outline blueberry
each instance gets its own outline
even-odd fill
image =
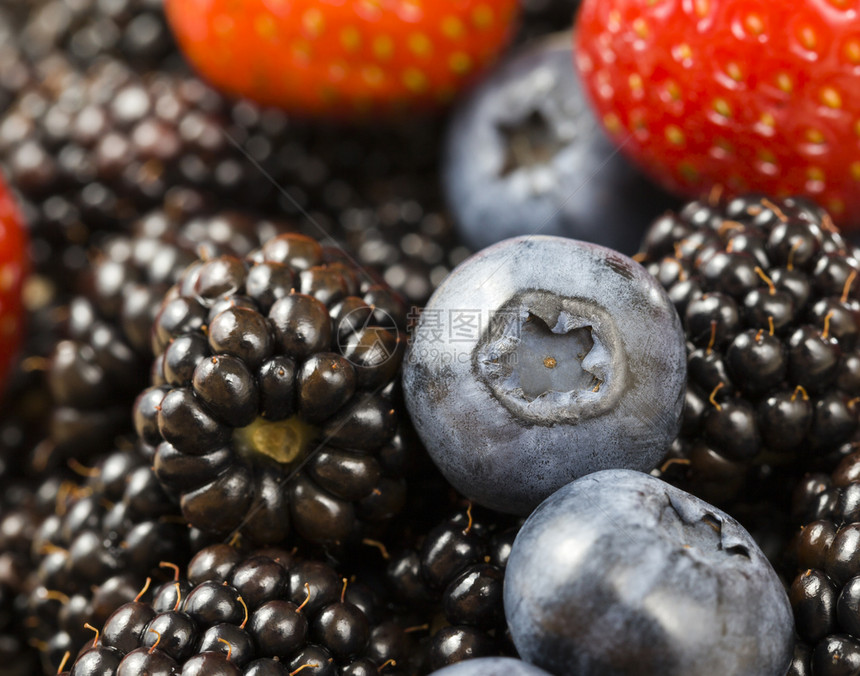
[[[432,672],[431,676],[550,676],[547,672],[524,661],[508,657],[485,657],[463,661]]]
[[[600,675],[650,674],[696,676],[731,674],[735,676],[784,676],[793,655],[793,615],[783,585],[754,540],[734,519],[699,499],[649,475],[627,470],[606,470],[574,481],[551,496],[532,513],[516,537],[507,567],[504,594],[505,613],[514,643],[521,657],[555,674]]]
[[[683,407],[686,373],[685,343],[679,317],[662,288],[640,265],[623,255],[604,247],[558,237],[535,236],[509,239],[472,256],[449,275],[430,300],[413,331],[403,376],[405,400],[416,428],[435,463],[454,486],[472,500],[500,511],[526,514],[556,489],[583,474],[609,468],[653,469],[678,432]]]
[[[448,131],[442,174],[446,197],[463,240],[476,250],[517,234],[541,234],[567,236],[607,246],[629,254],[636,252],[648,224],[665,209],[676,207],[678,202],[655,187],[625,159],[604,133],[591,112],[574,68],[570,33],[564,33],[531,46],[513,56],[477,87],[454,115]]]

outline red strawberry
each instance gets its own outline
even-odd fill
[[[794,2],[755,0],[584,0],[575,37],[578,67],[604,126],[629,155],[640,162],[659,182],[681,193],[696,196],[719,184],[733,193],[753,190],[775,195],[804,194],[818,200],[846,227],[860,228],[860,14],[856,0],[798,0]]]
[[[0,392],[23,335],[23,308],[21,294],[23,282],[28,266],[28,260],[24,227],[10,194],[4,183],[0,179]]]
[[[446,103],[497,56],[510,36],[518,0],[166,0],[167,16],[185,54],[204,77],[227,92],[299,113],[346,118],[416,108],[432,108]]]

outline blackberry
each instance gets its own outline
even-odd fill
[[[724,202],[693,202],[658,219],[646,235],[639,259],[668,291],[684,321],[688,344],[689,379],[681,434],[666,465],[666,475],[713,501],[726,502],[739,494],[749,479],[797,475],[808,467],[832,465],[849,450],[857,434],[857,336],[860,329],[860,288],[855,282],[860,263],[825,211],[799,197],[774,201],[754,194]]]
[[[312,224],[315,237],[327,232],[356,252],[357,261],[386,275],[388,282],[418,304],[427,298],[437,283],[469,252],[459,249],[436,182],[442,121],[357,130],[295,121],[279,111],[257,107],[246,101],[231,103],[193,77],[180,73],[151,72],[137,74],[119,60],[101,59],[83,70],[54,52],[32,64],[33,77],[18,77],[18,97],[0,118],[0,163],[17,189],[31,230],[36,267],[65,290],[87,264],[86,247],[97,243],[102,232],[118,230],[186,186],[200,190],[217,209],[230,209],[253,203],[262,215],[300,217]]]
[[[53,512],[42,520],[31,539],[30,560],[35,571],[35,579],[29,594],[26,623],[34,640],[44,647],[46,660],[55,668],[65,649],[75,652],[89,637],[83,627],[84,622],[100,624],[121,604],[134,598],[144,576],[160,574],[159,563],[163,560],[183,560],[188,551],[189,532],[143,456],[127,447],[107,455],[92,468],[72,463],[85,477],[82,481],[52,480],[54,499]]]
[[[397,433],[398,419],[392,399],[402,351],[398,327],[403,325],[404,309],[398,295],[368,279],[340,251],[324,248],[313,238],[289,233],[273,237],[245,259],[222,256],[194,262],[166,295],[153,328],[153,351],[156,356],[153,386],[139,395],[134,414],[138,435],[152,450],[156,475],[180,502],[185,520],[202,530],[221,535],[238,532],[259,544],[279,543],[288,535],[291,525],[300,536],[314,542],[340,545],[356,540],[363,524],[383,523],[398,512],[406,486],[391,458],[408,452]]]
[[[428,634],[422,643],[422,658],[425,671],[431,672],[457,662],[475,657],[516,654],[507,634],[502,599],[502,588],[507,558],[520,522],[485,510],[478,511],[470,505],[438,523],[423,534],[411,536],[402,548],[387,561],[386,574],[394,608],[402,612],[418,613],[416,620],[424,619]]]
[[[792,518],[801,527],[787,551],[785,568],[791,583],[789,596],[794,612],[799,641],[791,673],[825,675],[850,673],[860,658],[860,552],[860,452],[854,451],[843,458],[832,473],[808,473],[797,484],[792,499]]]
[[[164,294],[199,253],[245,255],[271,234],[291,228],[288,224],[257,220],[231,212],[190,216],[186,212],[198,210],[199,202],[196,195],[188,193],[184,210],[173,204],[147,214],[133,224],[131,233],[111,236],[93,255],[93,263],[84,292],[70,300],[66,337],[55,346],[48,362],[47,379],[53,401],[48,453],[42,453],[41,467],[55,465],[70,457],[86,462],[93,449],[103,449],[117,435],[128,431],[130,420],[128,413],[136,396],[148,383],[151,364],[150,334],[154,317]]]
[[[5,673],[14,676],[37,673],[39,663],[39,653],[30,643],[24,618],[28,594],[36,583],[30,560],[30,546],[37,528],[50,510],[44,499],[44,493],[50,493],[58,487],[55,480],[46,481],[40,492],[30,483],[19,480],[15,482],[4,482],[4,490],[0,502],[0,655]]]
[[[25,334],[17,360],[13,364],[4,386],[0,416],[0,484],[9,486],[28,477],[32,478],[37,470],[36,461],[50,449],[45,437],[53,412],[52,397],[43,373],[51,353],[62,334],[65,311],[37,280],[32,279],[26,284],[24,297],[27,314]]]
[[[15,7],[8,7],[4,5],[0,10],[0,110],[6,110],[11,104],[19,92],[32,82],[33,74],[29,64],[23,54],[17,38],[22,20]]]
[[[458,241],[451,218],[443,206],[435,175],[422,172],[417,175],[406,174],[406,179],[387,181],[386,190],[368,204],[356,199],[357,204],[348,207],[336,214],[338,224],[336,230],[362,265],[380,272],[387,283],[417,305],[423,305],[435,289],[455,266],[470,256],[472,252]]]
[[[125,65],[115,60],[101,61],[81,72],[59,55],[52,55],[34,65],[40,79],[22,92],[0,121],[0,161],[18,192],[32,235],[32,254],[37,270],[44,273],[62,289],[74,288],[75,274],[87,268],[87,247],[97,244],[103,232],[115,231],[152,209],[160,207],[186,185],[223,195],[220,204],[238,203],[243,190],[246,198],[255,199],[254,184],[275,192],[268,183],[249,179],[251,166],[230,143],[227,137],[245,139],[238,129],[229,129],[229,103],[193,77],[161,73],[138,76]]]
[[[104,652],[118,657],[117,664],[105,669],[104,674],[139,673],[145,664],[188,674],[280,674],[299,670],[321,674],[349,673],[362,664],[375,672],[384,666],[389,674],[409,673],[408,638],[386,643],[379,640],[388,625],[371,621],[380,608],[366,605],[367,595],[358,594],[359,604],[352,601],[352,588],[362,585],[341,577],[326,563],[275,550],[241,551],[222,544],[204,548],[190,561],[186,578],[168,582],[153,592],[154,601],[145,602],[140,598],[121,606],[105,621],[99,642],[102,653],[89,658],[101,660]],[[165,604],[164,589],[176,589],[170,605]],[[89,655],[86,651],[79,656],[71,672]],[[401,660],[392,662],[384,655],[395,653]]]
[[[115,0],[108,2],[101,0],[38,0],[30,4],[29,14],[23,27],[20,41],[29,58],[36,60],[56,50],[62,51],[81,64],[87,64],[102,56],[116,56],[139,68],[165,67],[170,56],[177,62],[176,49],[163,12],[163,0]]]

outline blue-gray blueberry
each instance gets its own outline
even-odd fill
[[[748,532],[728,515],[701,500],[650,475],[628,470],[607,470],[578,479],[553,494],[532,513],[516,537],[507,566],[504,593],[505,612],[512,638],[521,657],[558,676],[626,676],[639,675],[684,676],[784,676],[792,658],[794,625],[789,601],[779,578]]]
[[[560,237],[537,236],[512,238],[479,252],[456,268],[434,293],[413,330],[403,375],[405,401],[415,426],[435,463],[455,488],[477,503],[502,511],[526,514],[559,487],[590,472],[616,467],[650,470],[658,463],[679,430],[686,380],[685,342],[680,319],[663,289],[637,262],[608,248]]]
[[[636,252],[648,224],[661,213],[678,202],[654,186],[607,138],[591,111],[573,66],[572,39],[568,32],[545,39],[514,54],[475,89],[451,118],[442,173],[446,198],[463,241],[476,250],[521,233],[567,236],[604,245],[629,254]]]
[[[551,676],[548,672],[519,659],[507,657],[482,657],[463,661],[432,672],[431,676]]]

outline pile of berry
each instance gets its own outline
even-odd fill
[[[358,676],[633,675],[836,676],[860,673],[860,253],[855,247],[858,101],[850,82],[860,61],[860,14],[846,2],[805,2],[803,12],[722,0],[691,3],[636,0],[351,0],[336,3],[209,0],[1,0],[0,19],[0,672],[12,676]]]

